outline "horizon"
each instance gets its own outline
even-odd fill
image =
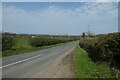
[[[118,32],[118,3],[116,2],[36,2],[2,2],[3,24],[3,31],[8,32],[12,32],[20,34],[22,33],[29,34],[40,34],[61,35],[67,34],[70,35],[79,35],[83,33],[88,31],[88,25],[90,25],[90,27],[89,28],[92,33],[97,34],[105,34],[114,32]]]
[[[2,32],[4,31],[0,32],[0,34],[3,33],[7,33],[20,35],[22,34],[25,35],[48,35],[53,36],[51,35],[55,36],[59,36],[58,35],[62,36],[66,35],[71,36],[81,36],[84,32],[81,34],[76,35],[70,34],[43,34],[37,33],[39,34],[29,33],[21,33],[9,32]],[[108,34],[110,33],[106,33],[102,34],[91,34],[94,35],[101,35]],[[86,37],[88,35],[86,31],[85,33]],[[116,32],[110,32],[113,33],[118,33]]]

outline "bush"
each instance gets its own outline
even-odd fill
[[[2,38],[2,51],[8,50],[12,49],[12,47],[15,43],[14,38],[12,37],[3,35]]]
[[[66,42],[73,41],[73,39],[66,38],[60,39],[62,38],[32,38],[32,40],[31,38],[29,42],[31,46],[36,47],[45,46],[52,45],[60,43],[65,43]]]
[[[99,53],[98,49],[99,50],[95,45],[96,44],[98,39],[96,38],[84,38],[86,39],[81,39],[79,45],[81,45],[79,46],[83,48],[88,52],[90,53],[88,54],[90,58],[94,61],[98,61],[100,57],[100,53],[99,55],[98,51]]]
[[[109,62],[110,65],[120,65],[119,61],[120,63],[120,33],[111,33],[109,34],[103,35],[97,38],[89,39],[81,39],[80,42],[80,46],[89,52],[89,56],[91,57],[93,61],[102,61]]]
[[[100,47],[98,48],[102,49],[100,51],[104,57],[105,59],[106,57],[109,61],[111,65],[120,65],[119,60],[120,62],[120,33],[111,33],[100,37],[97,45],[95,45]],[[102,46],[99,46],[100,45]]]

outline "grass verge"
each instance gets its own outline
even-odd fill
[[[76,47],[74,51],[74,62],[75,68],[76,78],[115,78],[116,76],[116,72],[111,70],[110,67],[105,64],[100,63],[98,64],[99,63],[94,63],[88,56],[88,54],[85,50],[81,49],[79,45],[77,46]]]
[[[59,44],[47,46],[35,47],[28,49],[22,49],[22,48],[18,50],[9,50],[2,52],[2,57],[5,57],[15,55],[22,54],[27,52],[31,52],[43,49],[45,49],[53,47],[63,45],[67,43],[61,43]]]

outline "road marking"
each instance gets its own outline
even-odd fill
[[[3,68],[7,67],[20,63],[27,61],[32,59],[37,58],[45,54],[40,54],[42,55],[39,55],[29,58],[19,61],[13,63],[3,66],[0,67],[0,69]]]

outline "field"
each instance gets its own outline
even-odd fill
[[[74,62],[75,68],[76,78],[113,78],[118,77],[118,73],[116,71],[112,71],[108,65],[100,63],[94,63],[91,59],[90,57],[89,59],[88,53],[84,50],[78,45],[75,49],[74,52]]]
[[[28,38],[15,38],[15,42],[16,42],[14,46],[13,45],[13,49],[18,49],[16,50],[25,49],[30,49],[31,48],[28,42]]]
[[[7,56],[20,54],[26,52],[32,51],[35,50],[31,48],[28,42],[28,39],[26,38],[14,38],[15,42],[14,46],[12,46],[12,49],[3,51],[2,54],[3,57]]]
[[[31,37],[27,35],[28,36],[24,35],[21,36],[17,35],[13,36],[7,35],[3,35],[3,43],[2,41],[3,45],[3,49],[2,56],[4,57],[8,56],[21,54],[26,52],[30,52],[43,49],[46,48],[54,47],[55,46],[62,45],[68,42],[73,41],[75,40],[72,38],[65,38],[67,37],[63,38],[59,37],[58,38],[54,37],[56,38],[52,37],[44,37],[46,36],[42,37],[32,38]],[[9,44],[12,43],[14,44]]]

